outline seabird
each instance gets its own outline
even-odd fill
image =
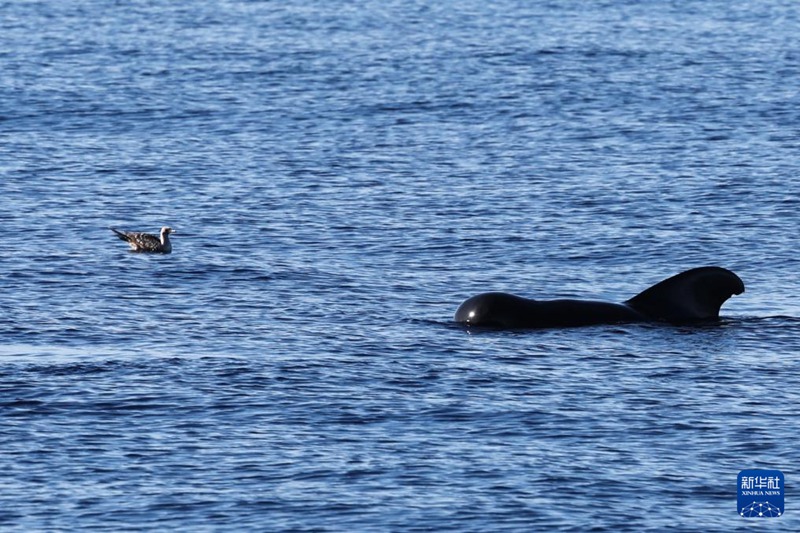
[[[171,227],[162,227],[160,233],[160,239],[158,236],[141,232],[120,231],[114,228],[110,228],[120,239],[128,242],[133,252],[158,253],[162,253],[166,254],[171,253],[172,247],[169,239],[169,235],[175,232]]]

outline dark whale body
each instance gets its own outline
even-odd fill
[[[455,314],[455,321],[469,326],[512,329],[549,328],[652,321],[661,321],[676,324],[686,324],[718,319],[720,307],[730,296],[744,292],[745,288],[741,279],[731,271],[718,267],[703,267],[689,270],[660,282],[623,303],[563,299],[547,301],[528,299],[506,293],[494,292],[479,294],[468,299],[461,304]]]

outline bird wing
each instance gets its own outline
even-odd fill
[[[128,242],[135,244],[138,249],[147,250],[159,250],[162,245],[159,237],[150,234],[137,232],[127,232]]]
[[[112,228],[111,229],[120,239],[129,243],[135,250],[154,251],[160,250],[162,246],[160,238],[154,235],[141,232],[122,231]]]

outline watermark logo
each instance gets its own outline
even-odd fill
[[[739,472],[737,481],[738,489],[738,511],[740,516],[748,518],[769,518],[782,516],[784,512],[784,501],[785,493],[783,472],[776,470],[750,469]]]

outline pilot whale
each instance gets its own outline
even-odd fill
[[[551,328],[652,321],[676,324],[687,324],[718,319],[720,306],[733,295],[743,293],[745,289],[743,282],[735,273],[721,267],[709,266],[688,270],[660,282],[623,303],[564,299],[554,300],[535,300],[500,292],[488,292],[471,297],[461,304],[455,314],[454,321],[470,326],[509,329]]]

